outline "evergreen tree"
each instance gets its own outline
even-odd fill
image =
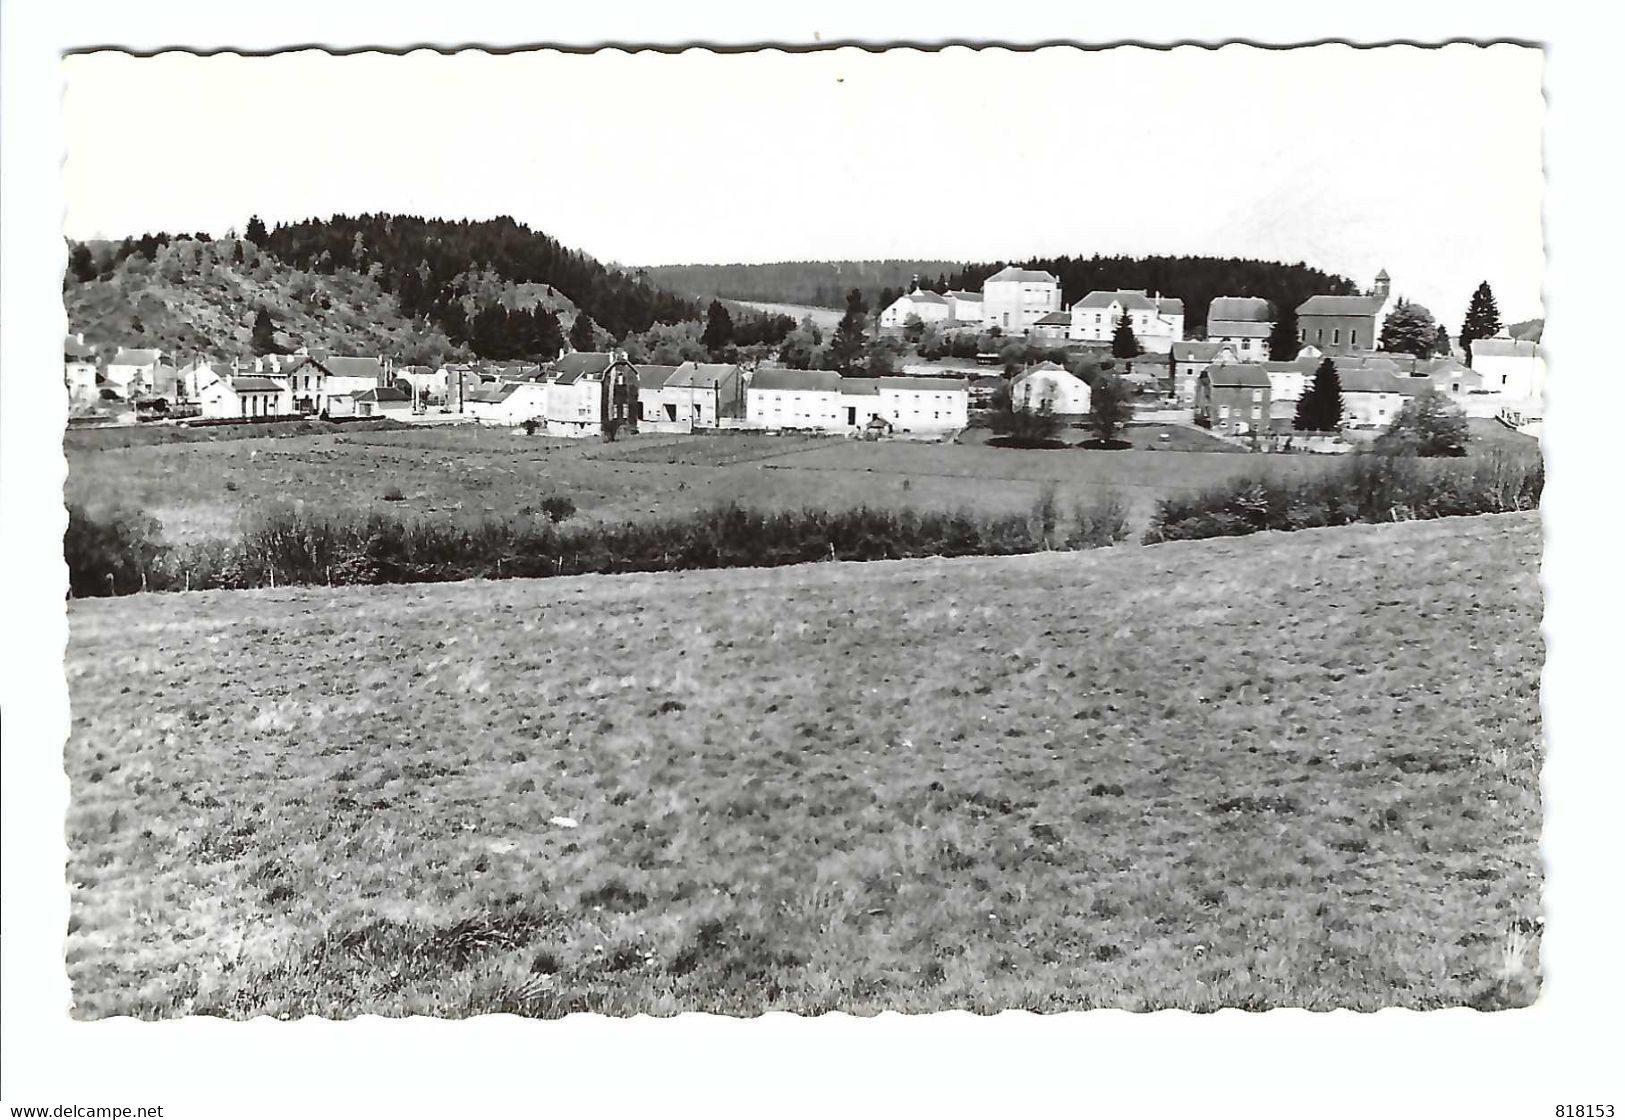
[[[275,352],[274,325],[269,312],[263,307],[258,310],[252,327],[251,346],[255,354],[262,355]]]
[[[550,361],[558,357],[565,344],[565,336],[557,314],[539,306],[531,313],[535,321],[533,355],[545,361]]]
[[[265,247],[269,239],[265,223],[256,215],[252,215],[249,220],[245,229],[244,238],[259,247]]]
[[[867,348],[868,340],[865,331],[867,320],[867,310],[861,290],[854,288],[848,292],[846,310],[835,331],[831,346],[831,358],[838,372],[846,373],[856,364]]]
[[[1283,303],[1278,311],[1268,341],[1270,358],[1274,361],[1291,361],[1296,359],[1301,348],[1301,343],[1298,337],[1299,326],[1295,307]]]
[[[243,264],[245,257],[242,245],[242,241],[234,241],[232,260],[234,264]]]
[[[1334,361],[1326,357],[1320,364],[1310,389],[1304,393],[1297,406],[1294,426],[1297,430],[1326,432],[1338,430],[1342,424],[1343,406],[1340,378]]]
[[[701,340],[713,361],[721,361],[729,345],[734,341],[735,330],[732,317],[726,307],[719,300],[713,300],[708,308],[707,321]]]
[[[1142,351],[1139,343],[1134,333],[1130,316],[1126,308],[1116,323],[1111,346],[1113,356],[1117,358],[1130,358],[1138,356]]]
[[[1438,327],[1430,311],[1422,305],[1401,300],[1387,316],[1382,327],[1379,345],[1382,350],[1394,353],[1404,353],[1420,357],[1428,357],[1434,352],[1438,339]]]
[[[1440,322],[1437,331],[1434,348],[1435,354],[1442,357],[1449,357],[1452,352],[1451,342],[1448,331],[1444,325]]]
[[[82,283],[94,279],[99,272],[89,247],[82,243],[76,243],[70,251],[68,264],[70,272],[76,280]]]
[[[1480,284],[1471,298],[1468,311],[1460,335],[1460,344],[1465,352],[1467,365],[1472,365],[1472,342],[1477,339],[1494,337],[1502,327],[1496,302],[1489,284],[1486,280]]]
[[[596,327],[591,317],[585,310],[580,310],[577,315],[569,333],[569,342],[572,348],[577,351],[592,351],[595,345]]]

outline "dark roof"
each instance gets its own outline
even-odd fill
[[[948,302],[945,297],[933,291],[927,290],[916,290],[905,297],[914,302],[945,304]]]
[[[880,390],[878,379],[853,378],[849,377],[841,379],[838,391],[843,395],[878,395]]]
[[[1172,344],[1171,353],[1173,360],[1177,362],[1198,362],[1211,363],[1221,350],[1226,349],[1226,344],[1212,341],[1177,341]]]
[[[1169,297],[1153,299],[1143,290],[1092,291],[1082,299],[1073,304],[1073,308],[1105,308],[1116,302],[1126,310],[1152,310],[1168,314],[1183,314],[1183,303],[1181,299]]]
[[[1272,324],[1267,322],[1258,322],[1242,320],[1216,320],[1210,317],[1208,321],[1207,334],[1243,338],[1267,338],[1272,331]]]
[[[412,399],[412,393],[400,385],[385,385],[362,391],[354,395],[354,399],[358,401],[397,402],[406,402]]]
[[[987,278],[987,282],[1045,282],[1055,284],[1059,283],[1058,278],[1046,271],[1022,269],[1012,265]]]
[[[750,385],[750,389],[797,391],[838,391],[842,380],[840,373],[827,370],[798,370],[778,368],[763,368],[756,371]]]
[[[319,364],[331,375],[343,377],[359,377],[380,378],[384,366],[378,357],[346,356],[348,357],[330,356],[319,360]]]
[[[1070,326],[1073,319],[1069,311],[1055,311],[1046,314],[1036,321],[1034,325],[1051,325]]]
[[[466,393],[464,400],[468,403],[499,403],[505,400],[516,392],[521,382],[497,382]]]
[[[230,379],[231,388],[236,392],[281,392],[285,388],[280,383],[269,378],[261,376],[238,376]]]
[[[555,381],[560,384],[572,384],[582,376],[601,374],[610,368],[615,362],[615,355],[605,352],[572,352],[561,357],[554,363]]]
[[[1300,317],[1306,315],[1375,315],[1380,312],[1384,305],[1384,300],[1375,297],[1365,296],[1313,295],[1296,309]]]
[[[1270,382],[1267,373],[1255,363],[1217,363],[1206,368],[1201,375],[1207,379],[1211,385],[1218,387],[1270,388]]]
[[[1209,321],[1269,323],[1270,319],[1270,308],[1268,300],[1258,297],[1216,297],[1210,303],[1207,316]]]
[[[739,376],[742,372],[737,364],[686,362],[672,370],[659,385],[663,388],[690,388],[715,389],[731,378]],[[639,384],[644,384],[644,370],[648,367],[639,367]]]
[[[962,301],[974,301],[979,302],[983,300],[983,293],[957,290],[951,290],[946,293],[949,298]]]

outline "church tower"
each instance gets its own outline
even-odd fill
[[[1386,304],[1389,299],[1391,287],[1391,278],[1384,268],[1377,274],[1371,295]]]

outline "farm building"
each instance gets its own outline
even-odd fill
[[[950,324],[968,324],[980,327],[983,323],[984,313],[984,301],[981,293],[951,290],[946,293],[948,304]]]
[[[1053,341],[1063,341],[1067,339],[1071,329],[1072,317],[1069,311],[1055,311],[1047,314],[1035,321],[1032,327],[1032,338]]]
[[[575,352],[561,357],[553,366],[554,375],[546,394],[546,415],[548,435],[583,436],[604,434],[625,424],[636,424],[638,371],[622,354],[602,352]]]
[[[1126,313],[1142,350],[1148,353],[1168,354],[1174,342],[1183,339],[1184,323],[1183,300],[1138,290],[1094,291],[1072,305],[1072,321],[1069,337],[1075,341],[1111,342],[1121,317]]]
[[[1384,427],[1392,420],[1407,399],[1430,388],[1428,379],[1402,376],[1379,369],[1357,368],[1339,370],[1345,422],[1353,427]]]
[[[213,419],[250,418],[280,415],[279,405],[284,391],[281,383],[268,377],[251,375],[218,378],[203,389],[200,402],[202,417]]]
[[[1172,375],[1172,390],[1181,405],[1194,405],[1197,381],[1202,371],[1210,365],[1234,362],[1239,360],[1234,349],[1225,343],[1210,341],[1178,341],[1172,344],[1169,356]]]
[[[356,415],[360,417],[374,417],[391,416],[400,417],[411,416],[413,409],[413,393],[409,386],[396,384],[380,386],[358,392],[352,395]]]
[[[509,426],[520,425],[531,419],[547,423],[549,385],[545,382],[527,381],[510,381],[491,384],[467,391],[464,400],[464,412],[485,423]]]
[[[937,433],[963,429],[968,423],[968,388],[960,379],[917,377],[845,378],[831,370],[762,369],[757,371],[746,389],[747,419],[751,425],[768,428],[813,430],[849,434],[866,428],[875,417],[883,418],[896,432]]]
[[[1270,379],[1264,370],[1252,363],[1228,363],[1209,366],[1199,377],[1194,407],[1196,419],[1216,431],[1234,435],[1245,435],[1268,428],[1270,419]]]
[[[689,432],[695,429],[716,427],[721,419],[742,419],[745,412],[745,383],[743,370],[737,365],[687,362],[675,367],[641,365],[638,370],[638,424],[640,431]]]
[[[1262,361],[1268,358],[1268,339],[1274,326],[1270,305],[1267,300],[1256,297],[1216,297],[1209,304],[1206,329],[1207,342],[1231,345],[1239,361]]]
[[[1030,368],[1015,377],[1011,382],[1011,403],[1014,408],[1030,411],[1046,410],[1058,416],[1075,417],[1087,414],[1091,408],[1091,392],[1089,384],[1054,362],[1044,362]]]
[[[1508,402],[1517,404],[1525,415],[1542,415],[1546,372],[1538,342],[1507,337],[1472,340],[1472,369],[1481,376],[1483,389],[1498,394]]]

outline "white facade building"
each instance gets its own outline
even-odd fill
[[[267,377],[255,375],[218,378],[203,389],[200,402],[202,417],[210,419],[249,419],[283,414],[279,406],[284,392],[282,383]]]
[[[1208,312],[1206,331],[1207,341],[1231,345],[1239,361],[1265,361],[1269,358],[1268,341],[1274,326],[1270,304],[1267,300],[1256,297],[1216,297],[1211,301]]]
[[[1174,343],[1182,340],[1184,329],[1184,308],[1181,300],[1139,290],[1094,291],[1072,305],[1072,323],[1069,338],[1074,341],[1111,342],[1121,317],[1126,313],[1141,349],[1147,353],[1169,354]]]
[[[124,399],[128,400],[152,390],[155,372],[164,352],[158,349],[128,349],[121,346],[106,367],[105,380],[107,387],[114,389]]]
[[[1012,407],[1026,411],[1048,411],[1059,416],[1083,416],[1091,410],[1091,390],[1087,383],[1062,367],[1052,362],[1044,362],[1032,367],[1015,377],[1010,383]]]
[[[1472,343],[1472,370],[1482,378],[1482,390],[1500,395],[1504,402],[1528,417],[1543,417],[1546,373],[1545,363],[1537,342],[1502,336],[1485,339],[1475,339]]]
[[[948,303],[950,323],[982,326],[984,321],[983,297],[981,293],[955,290],[951,290],[945,293]]]
[[[917,316],[925,323],[944,323],[950,318],[950,303],[946,297],[935,292],[922,290],[916,287],[914,291],[897,299],[880,314],[879,324],[882,329],[902,331],[911,316]]]
[[[795,429],[851,434],[864,430],[878,419],[895,432],[941,434],[962,429],[968,425],[968,388],[964,381],[947,378],[913,377],[844,378],[834,371],[818,370],[758,369],[746,389],[746,419],[751,426],[775,429]]]
[[[1046,271],[1031,270],[1008,266],[984,281],[982,293],[983,327],[990,329],[997,326],[1006,335],[1025,335],[1045,315],[1061,310],[1061,290],[1058,278]]]
[[[550,385],[545,382],[525,381],[521,382],[499,382],[465,392],[464,413],[474,417],[483,423],[510,426],[521,425],[531,419],[545,425],[547,420]]]

